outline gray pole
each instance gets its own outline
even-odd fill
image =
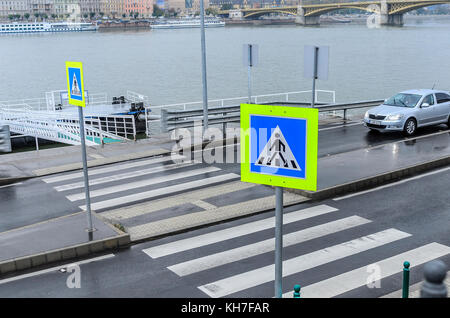
[[[204,15],[204,0],[200,0],[200,9],[201,31],[201,42],[202,64],[202,73],[203,95],[203,133],[208,129],[208,109],[207,88],[207,84],[206,61],[206,51],[205,38]]]
[[[315,47],[314,54],[314,69],[313,80],[312,93],[312,97],[311,108],[314,108],[315,104],[315,82],[317,77],[318,59],[318,52],[319,48],[317,47]]]
[[[248,103],[250,104],[252,103],[251,94],[251,77],[252,59],[252,46],[250,43],[248,46],[248,58],[249,56],[248,65]]]
[[[425,264],[424,269],[424,274],[425,280],[421,288],[420,294],[421,298],[447,298],[447,290],[446,286],[444,282],[447,272],[447,266],[443,261],[439,260],[434,260]]]
[[[283,228],[282,230],[283,222],[283,187],[275,187],[276,202],[275,217],[275,298],[282,298],[282,260],[283,238]]]
[[[90,196],[89,185],[88,175],[87,158],[85,140],[85,132],[84,121],[83,108],[78,106],[79,114],[80,133],[82,153],[83,168],[85,188],[86,202],[87,211],[88,225],[88,232],[94,232],[92,221],[91,208]]]

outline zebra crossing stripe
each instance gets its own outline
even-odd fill
[[[178,155],[174,155],[167,157],[162,157],[145,160],[136,161],[124,164],[110,165],[103,168],[89,169],[89,176],[91,176],[105,173],[118,172],[116,171],[132,168],[153,164],[157,163],[161,163],[170,161],[183,159],[185,157]],[[83,172],[77,172],[75,173],[67,174],[41,179],[46,183],[55,183],[83,177]]]
[[[115,174],[106,177],[94,179],[89,179],[89,185],[91,186],[111,182],[137,177],[154,173],[168,171],[179,168],[184,167],[192,166],[194,164],[171,164],[169,165],[161,166],[138,170],[120,174]],[[83,182],[79,182],[53,187],[58,192],[71,190],[79,188],[84,188],[85,185],[83,180]]]
[[[220,182],[222,182],[234,179],[239,178],[239,175],[232,173],[228,173],[230,174],[226,174],[185,183],[175,185],[148,191],[142,192],[107,200],[96,202],[91,204],[92,209],[97,210],[103,209],[126,204],[133,202],[144,200],[163,195],[168,195],[172,193],[188,190]],[[86,210],[86,206],[84,205],[79,207],[83,210]]]
[[[220,168],[216,167],[207,167],[193,170],[185,171],[178,173],[143,180],[129,183],[122,184],[115,186],[98,189],[90,192],[90,197],[93,198],[100,196],[111,194],[124,191],[136,189],[142,187],[153,185],[166,182],[171,181],[207,173],[215,172],[221,170]],[[85,192],[75,194],[66,196],[70,201],[74,201],[83,200],[85,197]]]
[[[298,273],[324,264],[350,256],[411,236],[410,234],[392,228],[387,230],[379,232],[353,240],[316,251],[287,260],[283,262],[283,277]],[[211,297],[217,298],[225,296],[250,288],[269,282],[274,280],[274,264],[263,267],[197,287]]]
[[[237,237],[253,233],[272,228],[275,226],[274,217],[268,218],[240,225],[222,230],[216,231],[201,235],[149,248],[143,250],[144,253],[153,258],[157,258],[184,251],[231,239]],[[339,210],[324,204],[284,214],[283,224],[287,224],[317,216],[337,211]]]
[[[339,295],[367,284],[368,272],[368,265],[307,286],[301,288],[302,297],[311,298],[329,298]],[[380,268],[380,279],[388,277],[402,271],[402,263],[407,259],[410,263],[412,268],[420,265],[432,260],[446,255],[450,253],[450,247],[433,242],[433,243],[425,245],[374,263]],[[282,297],[292,297],[292,292],[284,293]]]
[[[188,275],[244,259],[269,252],[274,250],[275,244],[275,240],[272,238],[263,241],[214,254],[181,263],[169,267],[167,268],[180,276],[184,276]],[[283,246],[286,247],[307,241],[351,228],[371,222],[371,221],[356,215],[319,225],[309,228],[288,234],[283,236]]]

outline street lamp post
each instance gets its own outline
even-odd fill
[[[200,0],[200,6],[201,38],[201,43],[202,65],[202,75],[203,97],[203,134],[208,128],[208,108],[207,89],[207,85],[206,62],[206,51],[205,36],[204,13],[204,0]]]

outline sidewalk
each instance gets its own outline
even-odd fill
[[[0,183],[6,183],[6,179],[21,178],[28,178],[73,170],[82,169],[81,154],[81,146],[68,146],[44,150],[25,152],[2,155],[0,167]],[[171,149],[176,145],[176,141],[170,140],[168,133],[160,136],[148,139],[139,140],[135,142],[131,141],[127,143],[109,144],[103,147],[99,146],[95,146],[87,147],[88,165],[90,167],[130,160],[166,154],[170,153]]]
[[[129,234],[124,233],[99,219],[94,212],[92,220],[95,230],[90,237],[86,229],[87,221],[85,212],[81,212],[24,227],[0,233],[0,274],[6,273],[70,259],[121,247],[126,245],[130,242],[130,238]]]

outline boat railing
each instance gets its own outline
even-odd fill
[[[150,100],[148,96],[133,91],[127,90],[127,97],[126,97],[129,102],[134,103],[143,102],[145,106],[150,104]]]

